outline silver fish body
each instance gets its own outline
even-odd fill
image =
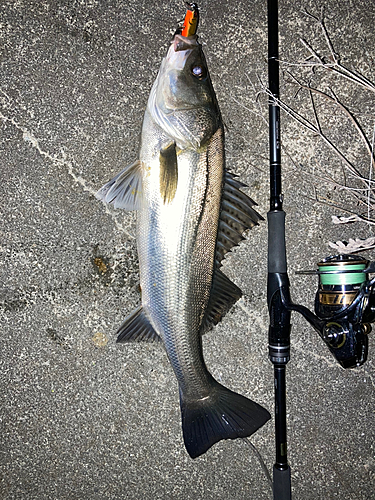
[[[241,184],[225,168],[224,131],[220,113],[201,46],[195,36],[186,38],[176,33],[151,91],[143,123],[139,160],[121,172],[98,192],[97,197],[117,207],[137,210],[137,238],[142,296],[142,306],[136,309],[120,326],[118,341],[127,342],[138,340],[162,340],[179,384],[184,440],[188,453],[195,459],[220,439],[250,436],[271,417],[266,410],[252,401],[229,390],[218,383],[207,370],[202,353],[201,335],[216,324],[241,295],[241,291],[219,269],[221,260],[227,252],[243,238],[242,233],[257,223],[260,217],[253,209],[254,202],[240,191]]]

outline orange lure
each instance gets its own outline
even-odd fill
[[[188,4],[188,8],[183,25],[183,29],[181,33],[182,36],[187,37],[195,35],[197,30],[199,17],[198,7],[196,3]]]

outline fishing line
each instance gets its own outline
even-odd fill
[[[242,440],[253,452],[257,458],[266,477],[268,483],[271,488],[272,492],[273,490],[273,482],[269,471],[261,455],[261,454],[254,444],[248,439],[250,438],[242,438]]]

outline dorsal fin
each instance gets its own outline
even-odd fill
[[[215,262],[217,267],[220,267],[221,262],[226,254],[244,238],[243,233],[247,230],[258,224],[258,221],[263,220],[263,217],[255,211],[253,207],[256,203],[239,189],[247,185],[235,179],[235,175],[225,171],[224,178],[224,185],[221,204],[221,209],[216,248]]]

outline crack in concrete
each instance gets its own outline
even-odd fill
[[[237,304],[249,317],[252,321],[254,325],[255,323],[260,329],[264,331],[268,331],[268,324],[265,323],[261,316],[257,315],[246,306],[244,298],[240,298],[242,299],[238,300]]]
[[[75,182],[83,188],[83,190],[95,196],[96,190],[91,187],[81,175],[77,175],[74,171],[74,168],[72,162],[68,160],[65,152],[61,149],[62,158],[59,158],[43,150],[40,145],[39,141],[32,132],[31,132],[25,127],[21,125],[13,118],[7,117],[0,112],[0,118],[4,123],[7,122],[11,123],[16,129],[21,131],[22,133],[23,140],[28,143],[37,150],[40,155],[58,166],[67,167],[68,174],[72,177]],[[135,240],[134,236],[130,234],[118,220],[117,216],[106,203],[102,203],[106,213],[111,217],[117,229],[124,234],[130,239]]]
[[[332,358],[329,356],[327,357],[314,352],[313,353],[310,349],[309,354],[310,355],[320,361],[324,361],[328,366],[328,367],[336,369],[341,369],[340,365],[336,362],[335,363],[332,356]],[[298,352],[305,353],[306,355],[306,350],[295,344],[294,346],[293,344],[293,349]]]

